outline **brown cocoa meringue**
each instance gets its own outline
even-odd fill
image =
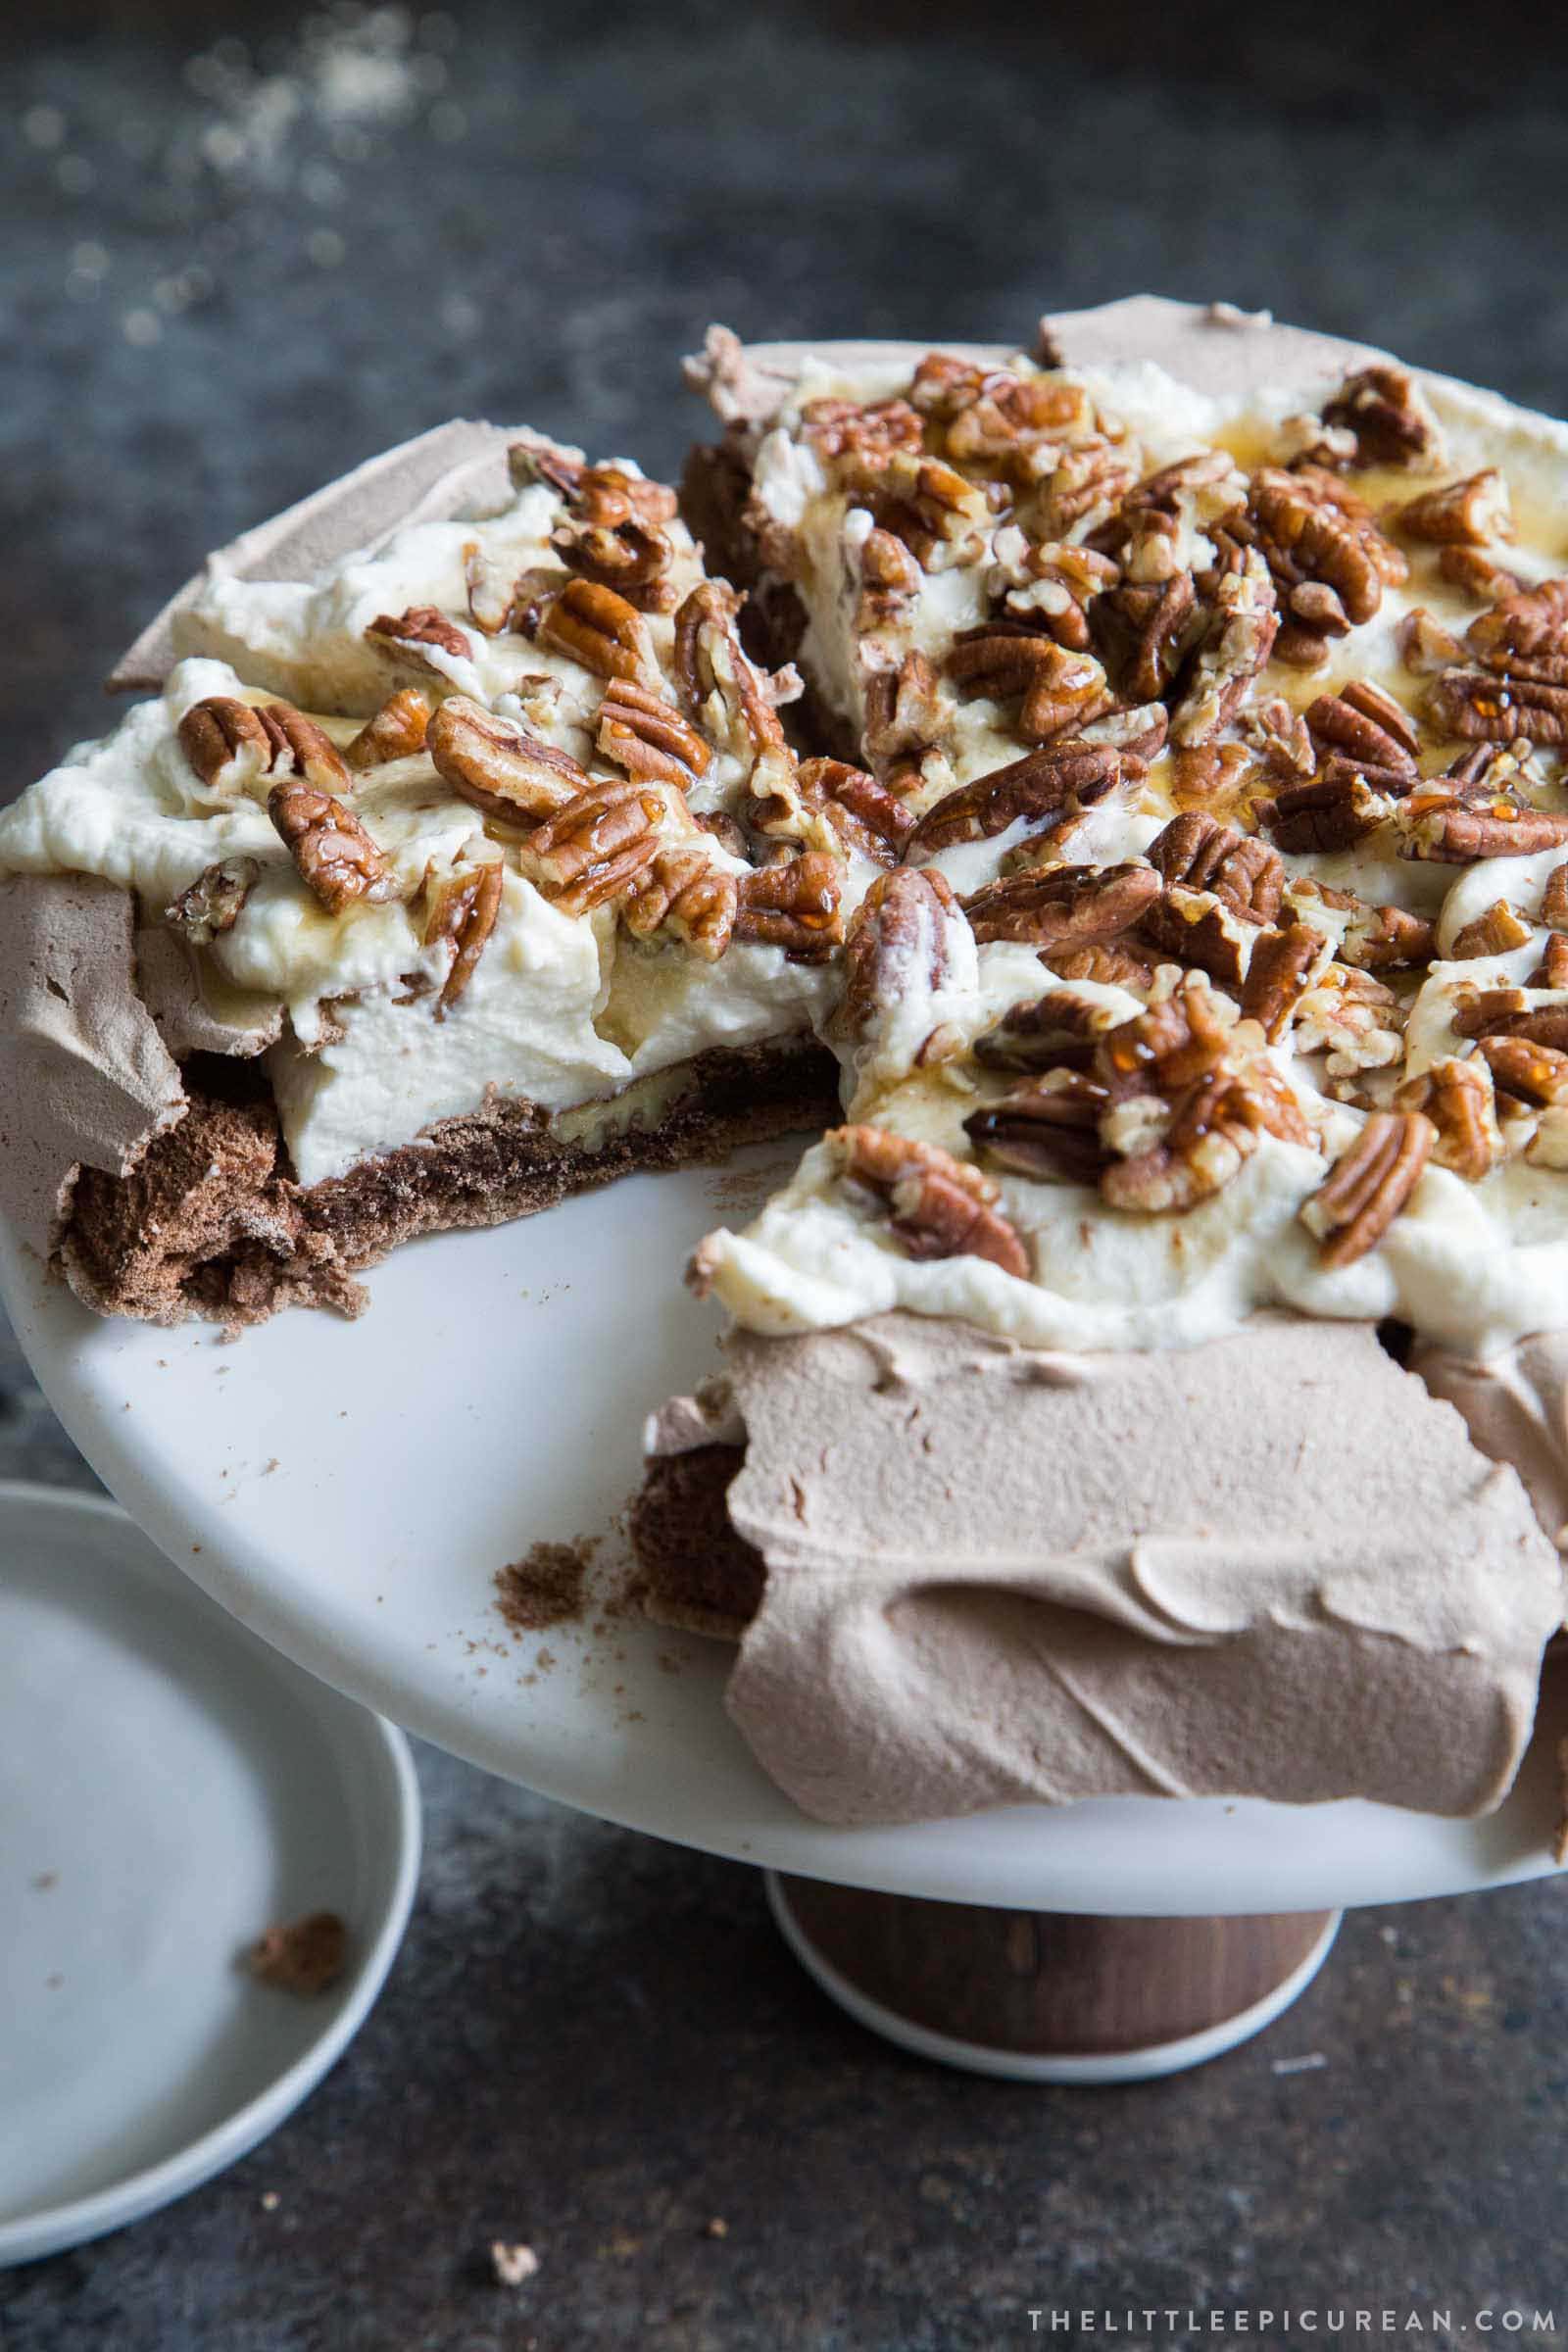
[[[1568,1545],[1568,1331],[1536,1334],[1482,1363],[1417,1340],[1409,1364],[1434,1396],[1446,1399],[1458,1410],[1477,1448],[1492,1460],[1511,1464],[1522,1478],[1544,1531],[1560,1547]]]
[[[1113,1794],[1255,1795],[1299,1804],[1354,1795],[1453,1817],[1489,1812],[1508,1790],[1533,1723],[1542,1647],[1562,1620],[1562,1570],[1513,1468],[1485,1458],[1456,1415],[1383,1350],[1371,1326],[1278,1318],[1188,1351],[1072,1356],[1021,1349],[976,1330],[901,1314],[786,1340],[731,1331],[726,1378],[658,1418],[654,1453],[746,1434],[745,1459],[727,1494],[731,1523],[764,1557],[767,1584],[727,1689],[727,1708],[764,1769],[808,1815],[836,1824],[892,1823],[964,1814],[998,1804]]]

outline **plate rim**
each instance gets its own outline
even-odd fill
[[[47,2258],[147,2217],[228,2169],[279,2127],[334,2066],[373,2009],[399,1952],[417,1888],[422,1843],[419,1788],[407,1737],[399,1728],[331,1686],[242,1624],[197,1586],[222,1631],[268,1671],[302,1679],[308,1703],[324,1712],[341,1710],[361,1748],[355,1764],[379,1772],[393,1835],[374,1932],[359,1950],[347,1997],[319,2034],[275,2078],[224,2119],[171,2154],[98,2190],[0,2221],[0,2270]],[[188,1603],[192,1582],[113,1497],[23,1479],[0,1479],[0,1528],[18,1509],[123,1527],[144,1547],[131,1572],[155,1584],[165,1579],[170,1596]]]

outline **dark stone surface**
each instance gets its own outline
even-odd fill
[[[490,414],[673,466],[693,414],[669,399],[675,360],[715,315],[745,332],[858,331],[1026,336],[1037,312],[1144,288],[1270,307],[1560,408],[1568,324],[1562,253],[1565,36],[1520,19],[1295,8],[1158,12],[1119,0],[1075,15],[980,0],[939,13],[794,1],[761,15],[731,6],[300,19],[236,0],[216,54],[209,11],[123,6],[13,16],[0,135],[0,289],[8,347],[0,623],[9,651],[7,790],[102,719],[97,677],[206,548],[368,452],[452,413]],[[382,2004],[343,2063],[289,2126],[228,2176],[128,2232],[0,2280],[4,2352],[578,2351],[603,2346],[956,2352],[1030,2341],[1029,2306],[1343,2302],[1419,2307],[1551,2307],[1568,2334],[1556,2182],[1568,2099],[1557,1887],[1352,1918],[1326,1976],[1274,2034],[1197,2076],[1126,2093],[1033,2092],[950,2076],[883,2050],[834,2014],[782,1953],[752,1876],[575,1818],[424,1751],[429,1860],[414,1931]],[[0,1356],[0,1473],[91,1484],[13,1352]],[[520,2291],[493,2284],[483,2251],[494,2235],[532,2241],[543,2268]]]

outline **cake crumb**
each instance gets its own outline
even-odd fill
[[[727,2237],[730,2229],[727,2221],[720,2217],[712,2217],[705,2225],[704,2234],[709,2238],[719,2239]]]
[[[536,1632],[578,1616],[583,1608],[585,1582],[599,1539],[579,1538],[569,1543],[547,1541],[535,1543],[521,1558],[499,1569],[495,1578],[499,1611],[507,1625],[515,1633]]]
[[[292,1923],[272,1925],[258,1940],[248,1955],[249,1970],[261,1982],[302,1997],[314,1997],[327,1991],[342,1976],[347,1958],[347,1931],[343,1920],[335,1913],[323,1911],[306,1915]]]
[[[491,2265],[497,2283],[511,2287],[520,2286],[539,2271],[539,2259],[531,2246],[521,2242],[512,2243],[498,2239],[490,2245]]]

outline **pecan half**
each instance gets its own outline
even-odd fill
[[[1455,935],[1448,953],[1451,959],[1466,959],[1502,955],[1529,944],[1533,936],[1533,927],[1506,899],[1497,899]]]
[[[1348,620],[1356,626],[1373,617],[1381,607],[1385,570],[1368,542],[1367,527],[1320,493],[1300,475],[1276,468],[1263,468],[1253,477],[1250,512],[1271,568],[1289,589],[1309,578],[1333,589]]]
[[[836,483],[871,512],[877,524],[906,542],[925,571],[934,572],[970,560],[979,553],[991,516],[985,492],[941,461],[910,450],[897,449],[887,453],[849,453],[832,467]]]
[[[1358,905],[1337,953],[1344,963],[1369,972],[1417,967],[1431,960],[1436,953],[1436,926],[1431,920],[1391,904],[1378,906]]]
[[[1269,1043],[1276,1043],[1288,1032],[1298,1004],[1332,955],[1331,941],[1306,924],[1293,924],[1285,928],[1263,930],[1252,949],[1240,1001],[1244,1015],[1257,1021]]]
[[[739,901],[737,878],[713,864],[704,850],[694,848],[662,850],[633,878],[620,905],[620,919],[634,935],[646,938],[665,928],[708,962],[721,958],[733,936]]]
[[[1124,584],[1096,598],[1090,615],[1096,643],[1123,694],[1137,704],[1161,700],[1167,694],[1202,622],[1191,573],[1181,572],[1158,585]]]
[[[1498,469],[1490,467],[1419,496],[1396,510],[1394,520],[1407,535],[1427,542],[1483,548],[1495,539],[1512,540],[1514,532],[1508,484]]]
[[[342,757],[350,770],[365,771],[385,763],[415,756],[423,749],[433,709],[427,696],[416,688],[404,688],[391,695],[345,748]]]
[[[600,752],[638,781],[659,780],[685,787],[708,770],[712,756],[707,743],[666,700],[636,681],[616,679],[608,684],[599,710],[596,743]]]
[[[1033,632],[1025,622],[1002,619],[959,632],[946,662],[947,675],[963,689],[1001,699],[1021,697],[1016,730],[1024,741],[1045,741],[1096,715],[1109,704],[1104,669],[1092,655],[1068,652],[1050,635]]]
[[[631,779],[609,781],[595,779],[530,834],[522,850],[524,868],[546,898],[567,915],[578,916],[622,897],[661,849],[660,833],[668,811],[660,790]]]
[[[1477,806],[1450,794],[1436,791],[1412,795],[1398,809],[1400,858],[1463,864],[1495,858],[1534,855],[1568,843],[1568,817],[1531,808],[1504,797]]]
[[[1348,429],[1355,437],[1357,466],[1407,466],[1434,454],[1438,446],[1437,426],[1406,370],[1381,362],[1351,374],[1320,412],[1325,427]]]
[[[764,833],[786,835],[798,828],[800,811],[794,784],[794,766],[774,702],[792,672],[771,679],[754,664],[742,647],[736,621],[742,601],[723,582],[703,581],[688,594],[675,616],[674,672],[680,699],[693,721],[724,744],[745,767],[757,824]]]
[[[977,942],[1014,941],[1049,952],[1114,941],[1130,930],[1160,897],[1161,881],[1150,865],[1126,863],[1114,866],[1066,865],[1015,874],[989,884],[967,898],[963,906]]]
[[[364,632],[367,640],[385,649],[401,660],[440,672],[440,665],[429,662],[423,648],[435,649],[457,659],[471,660],[472,646],[466,634],[434,606],[418,606],[406,609],[400,616],[381,614],[368,623]]]
[[[1558,577],[1507,597],[1470,623],[1465,638],[1474,653],[1488,665],[1530,674],[1538,663],[1550,662],[1568,650],[1568,577]]]
[[[994,544],[995,565],[986,582],[993,596],[1000,596],[1007,614],[1045,632],[1069,651],[1087,652],[1092,644],[1089,609],[1095,598],[1119,582],[1120,568],[1108,556],[1062,541],[1032,543],[1015,527],[998,532]]]
[[[1368,680],[1351,680],[1331,696],[1319,696],[1304,711],[1304,724],[1318,754],[1331,758],[1337,755],[1351,761],[1362,777],[1382,791],[1396,793],[1406,789],[1418,776],[1419,731],[1395,698]]]
[[[1460,1036],[1483,1039],[1518,1039],[1561,1053],[1568,1052],[1568,998],[1533,1004],[1526,990],[1507,988],[1478,989],[1466,985],[1456,992],[1451,1014],[1453,1028]]]
[[[1434,1122],[1419,1111],[1373,1113],[1353,1146],[1339,1158],[1322,1186],[1300,1206],[1299,1219],[1318,1241],[1323,1265],[1335,1270],[1353,1264],[1378,1246],[1414,1192],[1438,1138]]]
[[[504,872],[499,858],[460,866],[426,883],[427,912],[423,936],[426,947],[443,938],[453,943],[454,955],[433,1016],[441,1021],[467,989],[496,923],[503,900]]]
[[[519,827],[546,818],[567,806],[588,786],[585,772],[569,755],[529,735],[519,726],[465,697],[453,697],[441,704],[429,722],[425,744],[439,774],[463,800],[503,823]]]
[[[1195,809],[1173,818],[1149,846],[1148,858],[1166,885],[1215,893],[1250,921],[1270,923],[1279,909],[1285,875],[1279,853],[1254,837],[1248,837]]]
[[[908,999],[935,995],[944,985],[952,967],[955,927],[962,927],[957,902],[940,871],[903,868],[876,879],[851,919],[846,939],[844,995],[831,1024],[836,1035],[854,1039],[865,1038],[882,1015]]]
[[[250,856],[236,855],[212,864],[168,906],[165,919],[194,947],[204,947],[233,927],[261,872],[260,862]]]
[[[1169,996],[1105,1033],[1096,1046],[1092,1069],[1114,1101],[1151,1094],[1172,1097],[1209,1077],[1220,1067],[1229,1049],[1235,1009],[1198,979],[1189,977]]]
[[[651,527],[672,521],[678,511],[678,495],[672,487],[612,465],[583,466],[566,498],[574,513],[594,523],[612,529],[631,519]]]
[[[847,398],[827,396],[806,402],[801,409],[802,433],[825,463],[850,454],[865,457],[889,456],[896,451],[918,453],[924,449],[924,430],[921,416],[902,397],[862,405]]]
[[[1002,1071],[1039,1073],[1061,1069],[1088,1072],[1099,1037],[1121,1025],[1115,1019],[1068,989],[1051,989],[1039,998],[1016,1003],[987,1031],[975,1040],[974,1055],[984,1066]],[[1104,1102],[1111,1101],[1110,1090],[1098,1080]]]
[[[300,776],[324,793],[349,789],[351,779],[343,759],[323,730],[289,704],[277,702],[256,708],[231,697],[211,697],[190,707],[178,724],[177,739],[190,765],[203,784],[215,792],[234,796],[264,777]]]
[[[735,939],[782,946],[798,961],[823,961],[844,939],[840,870],[837,860],[825,853],[813,852],[740,877]]]
[[[1109,1101],[1103,1087],[1084,1073],[1060,1069],[1036,1084],[1014,1088],[997,1103],[967,1116],[963,1127],[977,1150],[1004,1169],[1032,1178],[1097,1184],[1112,1156],[1100,1139],[1099,1125]]]
[[[868,773],[842,761],[823,758],[800,762],[794,779],[802,802],[825,816],[845,845],[883,864],[895,865],[913,828],[914,820],[897,794]]]
[[[1136,484],[1137,469],[1121,451],[1105,440],[1096,440],[1055,453],[1042,452],[1055,461],[1034,474],[1033,519],[1041,537],[1049,540],[1085,539],[1104,528],[1121,529],[1116,517],[1121,501]]]
[[[1479,1182],[1503,1155],[1504,1146],[1495,1115],[1492,1075],[1484,1060],[1449,1058],[1434,1063],[1425,1073],[1400,1085],[1394,1098],[1398,1110],[1423,1113],[1432,1123],[1437,1137],[1431,1154],[1436,1163],[1471,1182]]]
[[[1141,952],[1135,940],[1123,939],[1114,942],[1041,950],[1040,960],[1056,978],[1067,982],[1088,980],[1100,985],[1119,986],[1137,995],[1147,992],[1154,976],[1154,965],[1150,955]]]
[[[1163,1136],[1124,1159],[1112,1159],[1100,1178],[1102,1195],[1111,1206],[1156,1214],[1186,1211],[1216,1193],[1232,1180],[1265,1132],[1280,1132],[1289,1117],[1288,1140],[1307,1141],[1307,1132],[1298,1113],[1287,1113],[1287,1092],[1263,1070],[1246,1078],[1221,1070],[1200,1082],[1178,1103]]]
[[[1252,679],[1266,665],[1281,624],[1274,584],[1265,562],[1254,548],[1240,550],[1238,562],[1223,571],[1214,586],[1202,637],[1199,641],[1191,672],[1171,716],[1171,738],[1183,747],[1206,743],[1235,716],[1246,699]]]
[[[1559,931],[1551,931],[1546,937],[1541,961],[1530,976],[1526,985],[1568,992],[1568,937]]]
[[[331,795],[300,779],[287,778],[271,787],[268,807],[270,818],[290,852],[302,880],[330,914],[337,914],[356,900],[383,902],[398,896],[398,882],[385,857],[359,819]]]
[[[1310,783],[1287,788],[1272,799],[1253,803],[1254,814],[1281,850],[1295,855],[1337,851],[1350,848],[1390,819],[1396,804],[1385,795],[1375,792],[1348,762],[1331,761],[1322,777]]]
[[[1503,743],[1522,738],[1544,746],[1568,745],[1568,685],[1549,684],[1516,674],[1498,675],[1489,670],[1445,669],[1430,683],[1426,695],[1426,707],[1441,733],[1465,739]]]
[[[587,577],[571,577],[545,609],[537,623],[536,638],[604,679],[654,682],[658,676],[646,621],[630,602],[611,588]]]
[[[1497,1092],[1531,1107],[1540,1108],[1568,1102],[1568,1052],[1513,1035],[1481,1036],[1476,1050],[1491,1071]]]
[[[1243,980],[1261,931],[1251,918],[1239,913],[1234,904],[1214,893],[1176,885],[1166,889],[1140,925],[1141,938],[1162,957],[1202,971],[1229,985]]]
[[[872,1126],[858,1125],[830,1130],[823,1139],[838,1158],[846,1177],[862,1183],[879,1195],[890,1207],[892,1228],[910,1256],[922,1259],[977,1255],[1023,1280],[1032,1272],[1028,1252],[1015,1229],[995,1205],[1000,1196],[997,1184],[972,1163],[960,1161],[942,1149]]]
[[[1142,773],[1142,764],[1110,747],[1072,744],[1049,744],[946,795],[919,818],[909,838],[906,854],[931,855],[957,842],[994,837],[1021,818],[1040,817],[1087,808],[1106,796],[1123,778]]]
[[[1552,869],[1545,882],[1541,906],[1541,921],[1556,930],[1568,930],[1568,860]]]
[[[858,551],[860,589],[854,625],[859,635],[892,625],[901,618],[920,585],[920,570],[911,554],[895,534],[874,526],[867,534]]]

